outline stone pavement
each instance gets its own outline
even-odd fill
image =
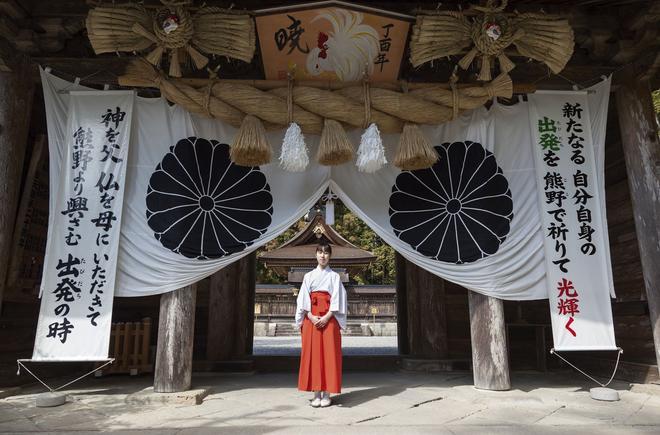
[[[43,390],[36,387],[25,388],[17,395],[0,400],[0,433],[40,432],[45,433],[71,433],[118,432],[144,435],[159,434],[353,434],[404,435],[422,433],[445,434],[660,434],[660,385],[635,385],[619,382],[612,385],[621,394],[621,401],[612,403],[595,401],[589,398],[588,383],[569,373],[513,373],[513,390],[506,392],[479,391],[472,387],[470,373],[410,373],[388,372],[345,372],[343,393],[334,398],[335,405],[327,409],[312,408],[307,404],[310,394],[296,391],[296,374],[290,373],[194,375],[194,387],[211,387],[211,392],[201,405],[130,404],[131,398],[152,384],[149,377],[110,376],[97,379],[89,378],[67,391],[70,395],[67,404],[56,408],[35,408],[35,394]]]

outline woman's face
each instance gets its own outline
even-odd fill
[[[322,251],[317,251],[316,254],[317,261],[320,266],[324,267],[329,263],[330,257],[330,253]]]

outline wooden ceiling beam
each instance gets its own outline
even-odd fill
[[[520,63],[510,74],[516,86],[516,92],[521,93],[530,92],[534,89],[571,89],[573,81],[582,84],[590,80],[596,81],[602,75],[607,75],[613,72],[616,67],[600,66],[575,66],[569,64],[561,74],[562,77],[548,73],[546,66],[536,63]],[[33,60],[44,67],[49,66],[59,75],[72,82],[75,77],[81,77],[84,83],[101,86],[105,84],[118,85],[117,77],[123,74],[126,66],[133,58],[125,55],[125,57],[68,58],[52,57],[33,58]],[[443,82],[447,79],[434,74],[434,76],[422,77],[415,81]],[[39,80],[38,70],[35,65],[34,74],[35,80]],[[189,78],[190,83],[205,81],[203,80]]]
[[[22,19],[26,18],[28,14],[24,7],[20,5],[17,1],[13,0],[0,0],[0,12],[10,17],[15,20]],[[48,3],[53,3],[52,1]]]

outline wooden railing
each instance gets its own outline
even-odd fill
[[[148,373],[153,372],[153,364],[149,362],[150,352],[151,318],[145,318],[140,322],[127,322],[113,323],[111,328],[110,347],[110,357],[115,358],[115,362],[102,371],[105,373],[129,373],[133,375],[140,373]]]

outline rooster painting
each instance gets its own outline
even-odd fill
[[[373,27],[363,23],[363,15],[359,12],[336,8],[327,13],[320,14],[311,21],[326,20],[332,25],[332,30],[327,33],[319,32],[317,39],[317,46],[309,51],[306,61],[306,70],[309,75],[318,76],[325,72],[335,73],[340,81],[353,81],[360,80],[365,72],[371,73],[373,69],[373,62],[379,52],[379,35]]]

